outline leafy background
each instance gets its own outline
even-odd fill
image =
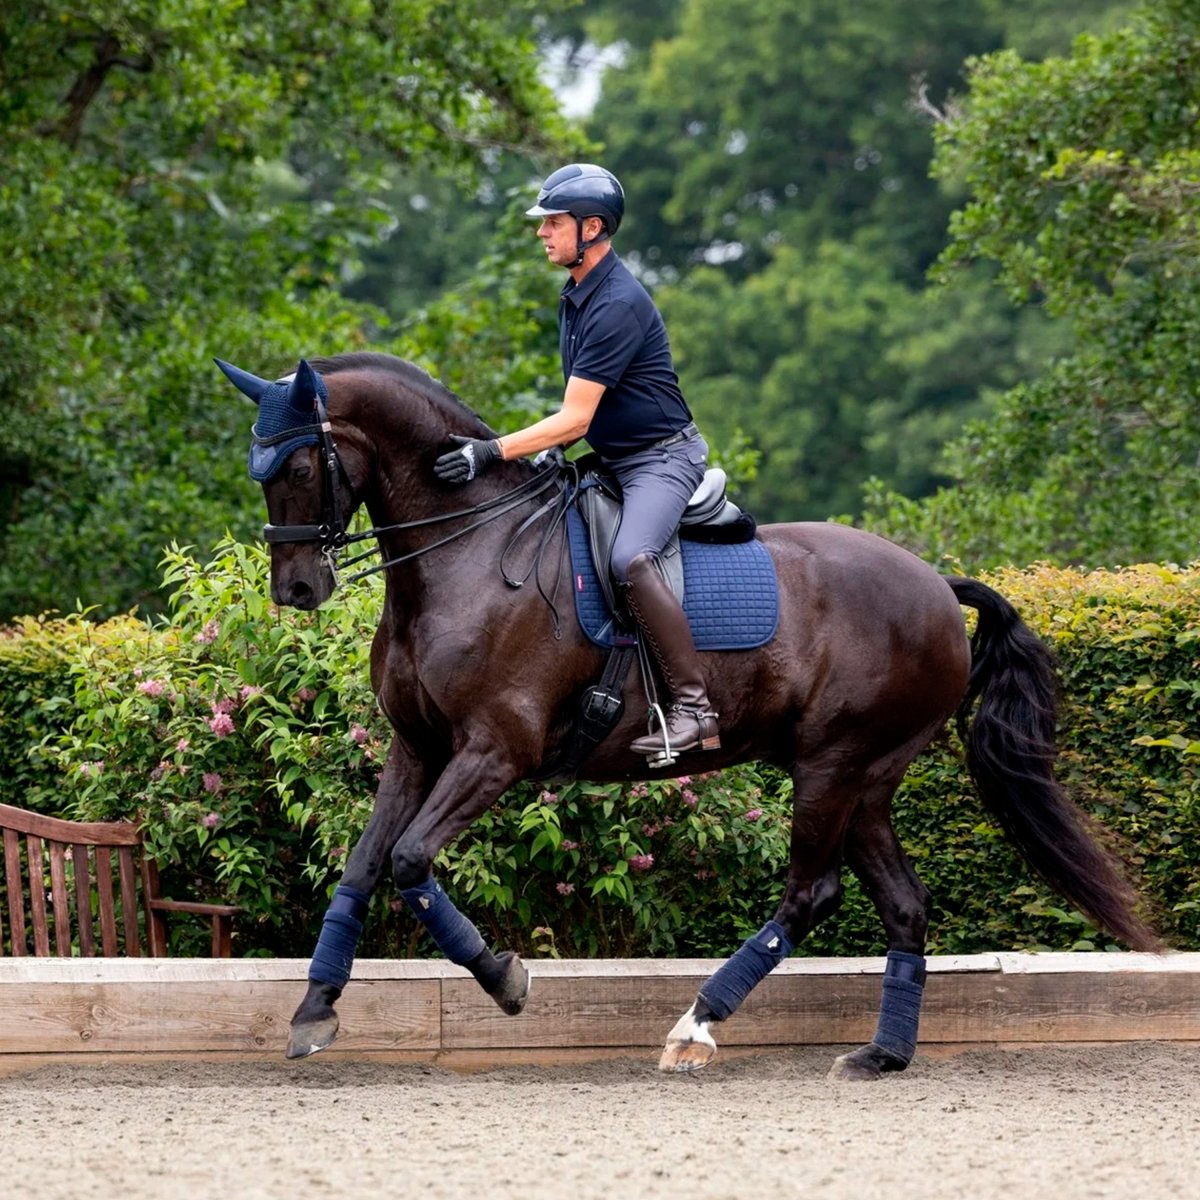
[[[6,730],[0,799],[78,818],[139,820],[176,896],[226,898],[247,908],[237,924],[237,952],[294,955],[312,943],[343,858],[365,824],[388,733],[367,684],[367,654],[380,600],[377,582],[356,585],[319,613],[272,612],[264,594],[268,565],[264,552],[229,541],[207,565],[178,550],[167,557],[164,577],[174,590],[169,621],[29,619],[0,639],[0,719]],[[440,856],[438,873],[497,945],[559,955],[726,955],[775,910],[786,878],[791,782],[780,774],[748,766],[706,776],[639,785],[522,785],[512,790]],[[1145,891],[1160,929],[1177,949],[1200,949],[1200,672],[1200,572],[1155,567],[1089,572],[1041,566],[991,577],[1055,649],[1064,680],[1061,776],[1078,801],[1108,829]],[[964,953],[1003,948],[1109,948],[1110,944],[1030,877],[971,791],[957,746],[948,736],[916,760],[896,800],[896,828],[934,899],[930,951]],[[849,876],[844,905],[799,948],[806,954],[879,954],[885,948],[878,919]],[[362,952],[392,955],[430,952],[418,926],[385,884],[377,895]],[[175,924],[176,950],[203,948],[204,929]]]
[[[7,413],[0,463],[0,787],[6,800],[56,813],[143,818],[176,891],[233,897],[250,912],[238,935],[242,952],[295,952],[366,809],[386,735],[367,695],[364,653],[378,597],[366,585],[316,617],[274,612],[263,596],[262,499],[243,469],[251,410],[212,369],[216,355],[268,376],[300,357],[370,347],[413,358],[502,430],[557,407],[556,289],[521,214],[539,178],[565,159],[601,159],[622,177],[631,202],[617,245],[664,310],[686,395],[759,519],[845,519],[893,538],[934,564],[994,578],[1057,650],[1065,672],[1064,771],[1085,802],[1123,842],[1177,944],[1195,946],[1196,576],[1200,440],[1197,376],[1200,14],[1189,0],[930,0],[916,8],[875,0],[514,0],[350,0],[333,10],[322,0],[93,0],[87,3],[11,0],[0,11],[0,381]],[[771,909],[780,886],[787,782],[755,767],[643,791],[519,789],[448,852],[443,869],[498,940],[547,953],[723,953]],[[916,764],[898,801],[898,823],[936,899],[935,947],[1091,944],[1086,929],[1027,879],[974,803],[951,744]],[[841,915],[808,943],[812,951],[879,947],[875,920],[851,886]],[[411,949],[412,925],[391,918],[371,923],[378,950]]]

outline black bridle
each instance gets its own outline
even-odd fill
[[[339,491],[339,481],[350,482],[337,448],[324,399],[317,395],[315,402],[319,425],[322,496],[320,524],[264,525],[264,539],[270,545],[318,542],[336,587],[342,582],[349,583],[414,559],[478,529],[553,488],[556,493],[533,512],[517,529],[500,557],[501,574],[509,587],[520,587],[540,566],[552,533],[565,521],[567,512],[577,492],[578,470],[559,456],[513,489],[474,506],[413,521],[397,523],[349,533]],[[373,549],[340,562],[340,556],[347,547],[389,533],[407,531],[472,517],[481,518],[445,536],[407,553],[363,569],[341,580],[340,569],[356,566],[377,552]],[[531,566],[521,579],[510,577],[504,564],[510,550],[540,518],[550,515],[550,524],[544,529]],[[538,570],[538,590],[554,612],[557,636],[558,616],[553,597],[543,592]],[[294,435],[295,430],[272,440]]]

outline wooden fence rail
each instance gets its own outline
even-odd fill
[[[571,960],[530,962],[533,992],[525,1012],[514,1018],[503,1015],[465,971],[441,961],[359,960],[340,1004],[341,1032],[335,1049],[358,1052],[551,1051],[577,1048],[656,1048],[718,963],[706,960]],[[0,1054],[110,1052],[282,1051],[289,1018],[303,994],[308,960],[36,959],[0,959]],[[921,1029],[921,1044],[1174,1040],[1200,1041],[1200,954],[1001,954],[931,958]],[[876,1017],[884,958],[840,959],[793,958],[775,970],[718,1033],[724,1046],[860,1043],[871,1038]]]

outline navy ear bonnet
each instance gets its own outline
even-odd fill
[[[295,375],[271,383],[216,358],[216,363],[231,382],[258,405],[259,416],[252,428],[252,441],[248,461],[249,473],[256,481],[265,482],[273,477],[293,451],[302,446],[318,444],[320,440],[317,401],[327,402],[328,396],[324,380],[305,360],[301,360]]]

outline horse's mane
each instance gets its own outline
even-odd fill
[[[326,357],[315,357],[308,360],[310,364],[319,374],[326,376],[352,370],[367,370],[378,371],[391,375],[406,387],[434,405],[447,404],[463,415],[470,417],[477,423],[481,423],[481,418],[453,392],[418,365],[390,354],[375,352],[349,352]]]

